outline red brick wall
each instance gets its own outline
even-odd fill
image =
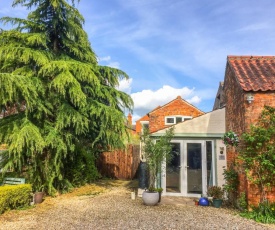
[[[226,74],[224,84],[224,89],[226,109],[225,119],[226,125],[226,131],[230,131],[231,130],[240,135],[245,131],[245,108],[244,93],[242,89],[238,83],[236,78],[235,78],[234,74],[229,66],[227,66],[226,70]],[[235,161],[235,149],[233,148],[228,148],[227,151],[227,161],[228,165],[229,165]]]
[[[187,116],[192,116],[193,118],[201,115],[205,113],[201,111],[187,102],[182,99],[181,97],[177,97],[176,99],[167,104],[160,108],[153,111],[149,114],[149,126],[150,132],[154,132],[161,129],[165,128],[170,126],[165,125],[165,117],[168,116],[178,115]]]
[[[245,123],[246,119],[245,114],[246,101],[244,100],[244,96],[245,92],[243,91],[234,75],[234,74],[230,67],[227,64],[225,80],[224,83],[224,88],[226,108],[225,123],[226,121],[226,131],[232,130],[240,136],[245,132]],[[236,160],[236,149],[232,147],[227,147],[227,162],[228,168],[232,164],[234,164]],[[247,182],[246,177],[244,173],[241,169],[238,169],[239,173],[239,182],[240,180],[239,192],[247,191]]]
[[[224,86],[226,102],[226,131],[232,130],[241,136],[245,132],[249,131],[251,124],[255,124],[259,117],[265,105],[267,105],[275,107],[275,92],[270,91],[262,92],[250,92],[254,95],[254,100],[249,104],[246,99],[247,94],[248,92],[243,91],[229,66],[227,64]],[[249,184],[243,171],[241,168],[238,168],[240,184],[239,188],[239,192],[246,192],[249,205],[250,204],[256,204],[259,202],[260,194],[255,185]],[[228,166],[235,161],[237,154],[237,149],[230,147],[227,150],[227,162]],[[274,191],[269,193],[269,198],[275,200]]]
[[[142,128],[141,121],[149,121],[149,119],[148,115],[146,115],[144,116],[137,121],[136,122],[136,133],[139,134],[141,133]]]
[[[267,91],[265,92],[257,92],[253,93],[254,99],[255,100],[250,103],[252,104],[247,104],[246,109],[246,114],[245,112],[246,120],[245,124],[246,126],[246,131],[249,131],[251,125],[256,123],[265,105],[275,107],[275,92],[269,91],[271,92]],[[256,204],[259,202],[260,198],[260,194],[255,185],[252,185],[248,183],[247,192],[247,197],[250,204]],[[267,197],[271,200],[275,201],[274,192],[275,188],[273,188],[271,192],[269,192]]]

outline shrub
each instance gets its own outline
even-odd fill
[[[227,194],[229,203],[230,203],[235,206],[237,205],[237,200],[238,188],[239,182],[238,173],[235,168],[234,165],[231,165],[228,169],[224,169],[223,175],[226,182],[223,186],[224,190]]]
[[[266,200],[262,202],[261,202],[258,207],[253,207],[253,209],[251,212],[247,212],[241,213],[241,216],[244,217],[255,220],[256,222],[267,223],[275,223],[275,203],[271,203]]]
[[[15,209],[19,207],[29,206],[31,196],[32,188],[30,184],[23,184],[21,185],[9,185],[1,186],[0,189],[0,195],[1,193],[0,200],[0,213],[4,213],[3,212],[11,209]]]
[[[245,192],[241,192],[238,199],[238,208],[244,211],[248,209],[247,208],[248,206]]]
[[[96,166],[96,153],[86,150],[79,150],[74,153],[74,154],[72,158],[66,162],[66,167],[65,165],[66,171],[65,176],[71,184],[72,186],[76,186],[76,187],[84,185],[84,184],[93,182],[100,177]],[[64,186],[63,189],[64,191]]]

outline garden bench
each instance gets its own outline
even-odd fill
[[[14,178],[6,177],[8,178],[4,178],[2,186],[3,185],[12,185],[25,184],[25,178]]]

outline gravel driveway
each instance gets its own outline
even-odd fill
[[[205,207],[185,205],[162,204],[152,207],[144,206],[140,197],[131,201],[130,192],[125,186],[116,186],[108,189],[108,191],[96,196],[76,196],[68,198],[59,198],[51,199],[53,203],[45,202],[33,209],[22,211],[11,212],[4,215],[0,216],[0,229],[10,230],[11,229],[18,229],[22,230],[29,229],[67,229],[65,230],[74,229],[135,229],[156,229],[160,230],[165,229],[247,229],[272,229],[273,225],[262,225],[250,220],[245,219],[240,217],[229,210],[210,207]]]

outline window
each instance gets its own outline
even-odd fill
[[[166,119],[166,123],[169,124],[174,124],[175,123],[174,119],[175,120],[173,117],[169,117],[167,118]]]
[[[145,129],[149,129],[149,121],[142,121],[140,122],[141,124],[141,128],[142,126],[141,133],[143,134]]]
[[[176,124],[182,122],[183,120],[183,118],[181,117],[176,117]]]
[[[187,120],[191,120],[193,118],[190,116],[181,116],[175,115],[177,116],[166,116],[165,119],[165,125],[171,125],[179,123]]]
[[[143,124],[142,127],[144,129],[149,129],[149,124]]]

